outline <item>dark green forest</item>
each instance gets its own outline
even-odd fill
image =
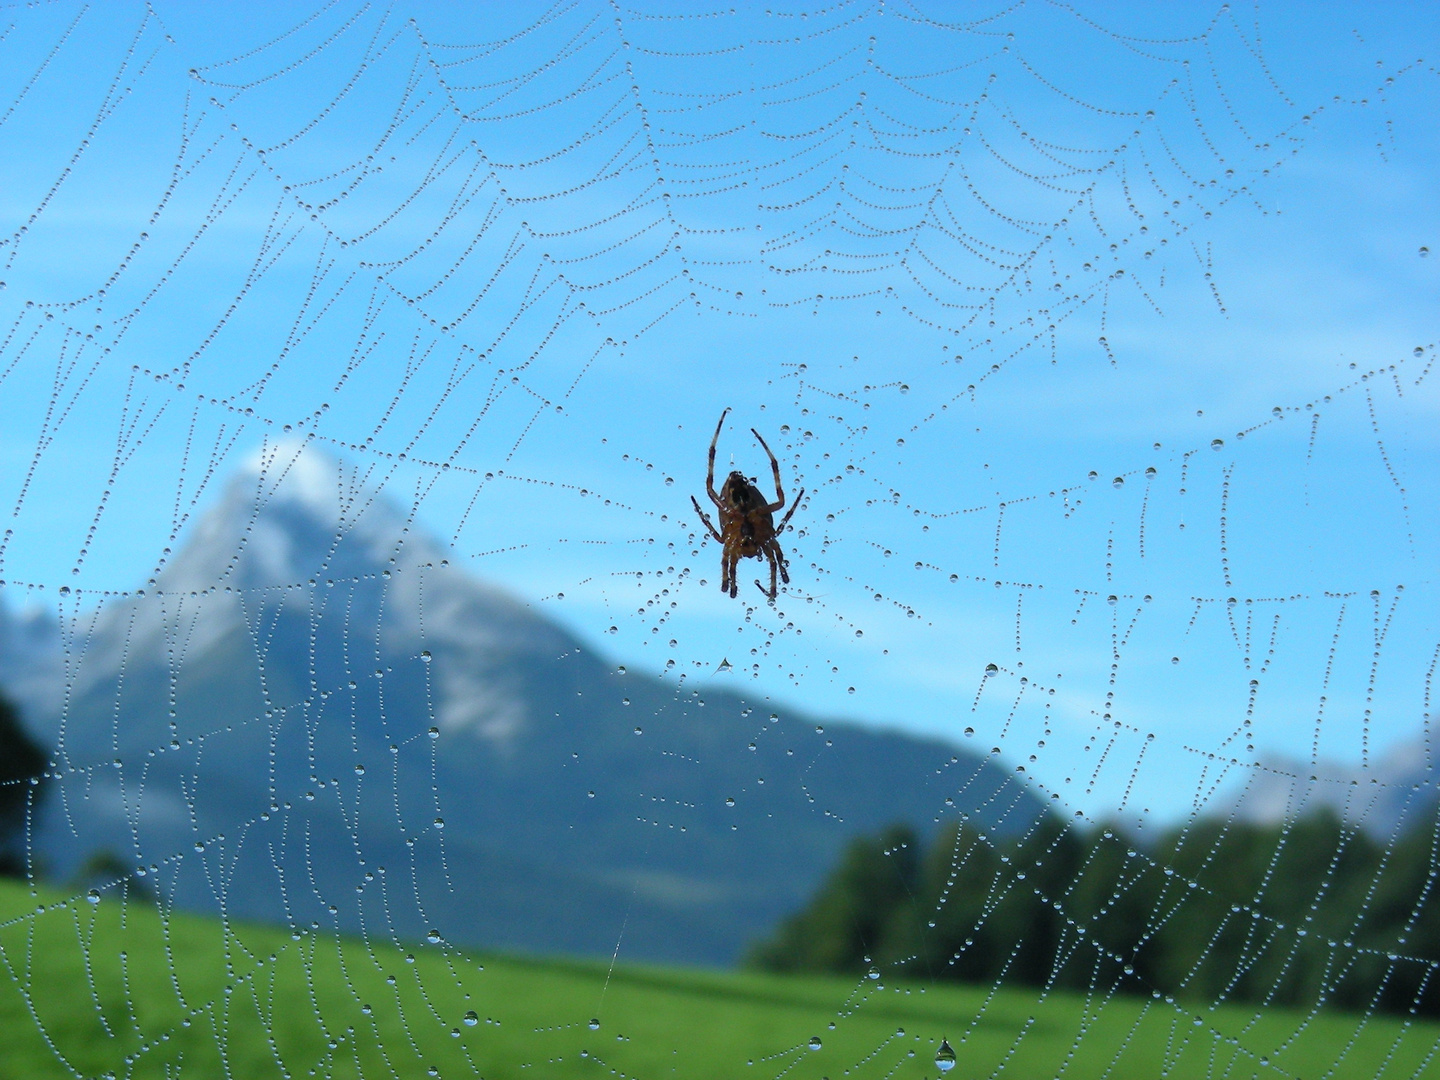
[[[1435,903],[1436,829],[1433,818],[1387,846],[1325,812],[1282,827],[1199,820],[1143,846],[1113,827],[1082,832],[1051,816],[1019,839],[997,840],[967,825],[950,825],[923,851],[913,830],[900,826],[854,842],[811,903],[750,952],[751,965],[773,971],[896,972],[914,978],[1170,996],[1208,1003],[1227,1001],[1440,1015],[1440,904]]]
[[[0,876],[23,876],[25,872],[25,834],[28,811],[37,803],[40,793],[38,778],[48,764],[46,754],[23,730],[16,708],[0,694]]]

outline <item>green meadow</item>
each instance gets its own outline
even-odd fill
[[[1015,1077],[1415,1077],[1440,1074],[1438,1024],[1321,1011],[1311,1014],[1035,991],[704,971],[480,954],[433,943],[349,938],[317,930],[295,937],[283,930],[176,913],[162,917],[153,901],[107,893],[97,902],[0,881],[0,1077],[400,1077],[693,1077],[870,1077],[906,1080],[938,1076],[934,1061],[941,1038],[948,1038],[958,1055],[953,1080],[996,1075]]]

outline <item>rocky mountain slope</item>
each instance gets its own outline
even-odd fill
[[[687,962],[726,963],[807,899],[850,837],[900,819],[925,826],[962,810],[994,829],[1023,829],[1043,806],[1015,774],[949,745],[793,713],[731,692],[678,690],[673,682],[625,674],[528,606],[449,563],[448,553],[348,468],[298,444],[280,444],[242,471],[154,581],[59,624],[0,612],[0,683],[17,696],[55,756],[55,773],[35,846],[57,875],[100,850],[145,873],[135,880],[182,906],[252,918],[413,937],[435,930],[451,941],[517,949],[610,954],[623,933],[625,955]]]

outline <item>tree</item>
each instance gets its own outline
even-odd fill
[[[29,736],[21,725],[17,709],[6,699],[0,696],[0,876],[24,876],[26,871],[25,849],[27,817],[37,804],[42,790],[34,781],[45,771],[47,755]]]
[[[861,837],[852,842],[841,861],[808,907],[785,921],[774,938],[753,948],[749,959],[754,966],[777,971],[815,970],[828,971],[863,971],[875,956],[898,912],[909,911],[913,905],[920,861],[916,834],[908,826],[896,824],[877,837]]]
[[[992,837],[967,824],[940,829],[928,852],[916,852],[913,834],[897,825],[881,836],[856,839],[810,905],[784,922],[775,936],[751,951],[751,962],[774,970],[849,972],[870,962],[914,977],[1143,994],[1167,993],[1201,1003],[1248,1000],[1310,1009],[1321,1005],[1435,1016],[1440,1012],[1440,832],[1434,802],[1426,801],[1409,832],[1387,845],[1326,810],[1281,825],[1202,819],[1163,834],[1148,846],[1112,826],[1080,831],[1051,816],[1020,837]]]

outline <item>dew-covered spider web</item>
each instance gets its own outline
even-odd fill
[[[0,741],[0,1076],[731,1077],[1421,1077],[1440,1067],[1440,913],[1431,719],[1440,634],[1435,352],[1440,230],[1435,9],[856,1],[804,7],[675,3],[208,5],[157,2],[8,4],[0,14],[0,685],[17,718]],[[737,469],[771,499],[789,580],[771,600],[766,560],[741,559],[735,599],[720,592],[722,550],[690,502],[724,525],[706,490],[706,454],[723,410],[714,487]],[[47,764],[21,769],[20,731]]]

